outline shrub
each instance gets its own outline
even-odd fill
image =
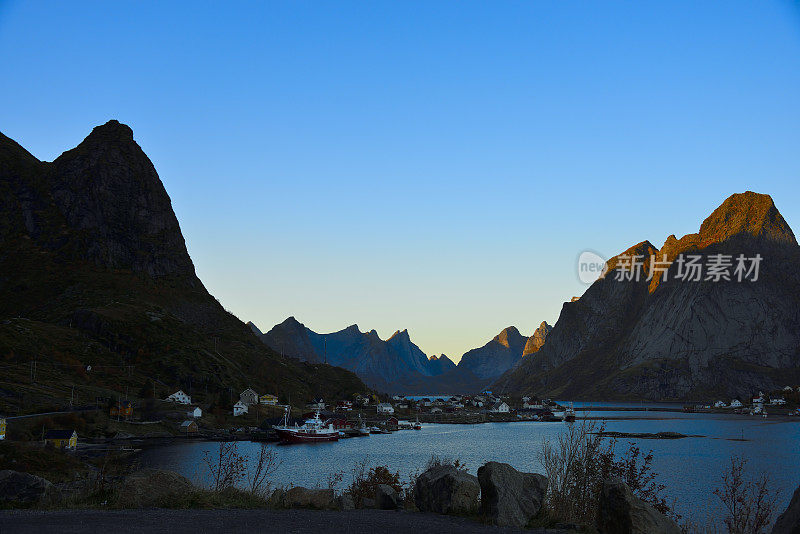
[[[368,464],[367,460],[361,460],[353,469],[353,476],[351,484],[346,490],[352,497],[356,506],[358,507],[363,505],[364,499],[373,499],[378,485],[385,484],[390,486],[402,495],[403,490],[400,480],[400,476],[399,471],[394,473],[389,470],[388,466],[377,466],[367,469]]]
[[[776,510],[776,505],[779,492],[771,489],[771,480],[765,472],[755,479],[746,477],[745,472],[747,460],[731,456],[729,468],[722,474],[722,487],[717,489],[713,492],[721,501],[726,511],[726,516],[722,521],[730,534],[762,534],[771,523]]]

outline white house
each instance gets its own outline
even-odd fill
[[[784,387],[783,390],[787,392],[793,392],[793,387],[788,385]]]
[[[737,399],[733,399],[730,404],[730,407],[733,408],[740,408],[744,405]]]
[[[724,401],[720,400],[718,401],[716,401],[714,405],[715,408],[726,408],[727,406],[727,405]]]
[[[443,412],[443,410],[439,407],[432,407],[430,411],[431,414],[438,414]]]
[[[320,398],[315,400],[307,405],[308,410],[321,410],[319,411],[325,410],[326,406],[324,400]]]
[[[394,414],[394,409],[392,405],[388,403],[379,403],[377,406],[377,413],[382,414]]]
[[[175,402],[181,404],[187,404],[185,405],[191,404],[191,397],[185,393],[181,390],[180,390],[172,394],[167,397],[165,400]]]
[[[506,403],[502,401],[497,401],[491,408],[491,412],[496,413],[509,413],[510,411],[510,407]]]
[[[259,403],[259,396],[252,388],[248,388],[240,393],[240,402],[241,402],[248,406],[250,405],[254,405]]]
[[[233,407],[233,415],[236,416],[240,416],[244,414],[248,413],[248,405],[247,405],[240,400]]]
[[[770,400],[770,404],[773,405],[784,405],[786,404],[786,400],[782,397],[777,397],[775,398],[771,398]]]
[[[202,417],[202,411],[200,407],[196,407],[188,412],[187,411],[187,416],[191,418],[198,418]]]

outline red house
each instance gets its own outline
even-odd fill
[[[333,425],[333,429],[340,430],[350,428],[350,424],[346,420],[342,418],[330,418],[324,421],[324,426]]]

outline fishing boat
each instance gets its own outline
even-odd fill
[[[419,421],[418,416],[417,418],[413,425],[413,429],[416,430],[421,430],[422,428],[421,424]]]
[[[375,426],[369,428],[369,430],[371,434],[382,434],[381,429]]]
[[[341,434],[331,425],[325,426],[318,411],[315,413],[314,417],[305,421],[303,425],[299,425],[289,426],[288,421],[289,412],[287,408],[284,419],[284,424],[274,428],[282,442],[287,443],[303,443],[333,441],[337,441]]]
[[[574,408],[572,403],[570,403],[569,407],[566,408],[561,419],[565,422],[574,422],[576,418]]]
[[[361,418],[361,415],[359,415],[359,419],[360,423],[358,428],[356,430],[358,436],[369,436],[370,432],[370,429],[366,425]]]

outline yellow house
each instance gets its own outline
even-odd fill
[[[263,405],[276,405],[278,402],[278,398],[276,395],[268,394],[264,394],[266,395],[261,395],[259,398],[259,403]]]
[[[6,419],[0,417],[0,440],[4,440],[6,435],[6,428],[7,426]]]
[[[78,437],[76,431],[72,430],[49,430],[45,435],[44,440],[46,444],[50,444],[59,449],[75,449],[77,446],[77,441]]]

